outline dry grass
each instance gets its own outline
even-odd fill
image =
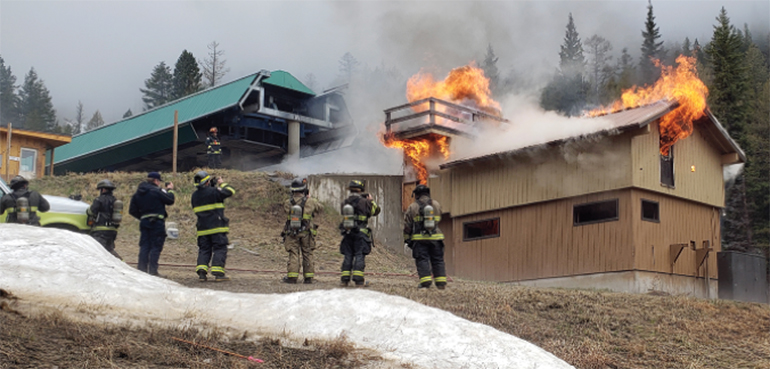
[[[404,297],[451,312],[469,320],[489,325],[532,342],[579,368],[770,368],[770,309],[767,305],[722,301],[709,301],[677,296],[635,295],[588,290],[538,289],[456,279],[445,291],[416,289],[416,278],[373,276],[371,289]],[[65,337],[73,342],[49,347],[60,355],[94,358],[79,367],[110,367],[109,360],[122,360],[117,367],[211,367],[204,364],[171,364],[178,355],[200,358],[202,354],[166,341],[167,331],[135,332],[122,328],[70,326],[56,325],[48,321],[62,322],[62,317],[39,320],[24,318],[22,327],[15,327],[21,318],[13,314],[0,313],[0,363],[4,363],[9,354],[42,358],[43,349],[30,344],[48,337]],[[287,193],[285,188],[268,180],[265,174],[217,171],[239,191],[227,204],[227,216],[231,218],[231,240],[238,245],[228,255],[228,268],[284,271],[286,255],[278,235],[283,224],[281,204]],[[237,292],[284,293],[313,289],[337,288],[337,276],[323,273],[338,271],[341,259],[337,249],[339,236],[336,232],[337,216],[331,211],[321,216],[317,268],[319,282],[312,285],[287,285],[279,282],[281,274],[232,272],[233,282],[199,284],[192,269],[163,267],[160,271],[183,285]],[[211,346],[229,347],[242,353],[258,352],[276,360],[290,360],[292,356],[319,355],[327,361],[298,360],[285,368],[360,366],[367,359],[339,359],[353,348],[352,343],[344,341],[319,343],[309,341],[305,351],[293,351],[274,342],[223,342],[210,339]],[[194,237],[194,219],[188,202],[192,187],[192,173],[185,173],[172,180],[180,187],[178,204],[170,209],[171,219],[180,225],[182,239],[168,242],[161,258],[161,263],[194,264],[197,253]],[[118,196],[127,200],[144,174],[111,173],[55,177],[33,182],[31,186],[45,193],[67,195],[72,191],[80,192],[88,202],[96,195],[95,186],[101,178],[109,178],[118,184]],[[367,260],[367,272],[413,273],[415,268],[411,259],[378,246]],[[138,250],[137,223],[130,218],[120,229],[117,249],[129,261],[134,261]],[[158,348],[155,357],[163,356],[170,364],[149,364],[142,345],[152,339]],[[194,332],[172,332],[191,338],[197,337]],[[215,367],[237,367],[213,361]]]

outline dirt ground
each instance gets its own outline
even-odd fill
[[[770,308],[766,305],[717,300],[710,301],[678,296],[635,295],[593,290],[539,289],[452,278],[446,290],[418,290],[413,259],[379,245],[367,259],[367,274],[371,290],[401,296],[448,311],[469,320],[486,324],[534,343],[579,368],[770,368]],[[263,368],[351,368],[376,366],[379,360],[376,356],[358,352],[350,342],[308,342],[307,346],[295,348],[283,346],[275,336],[256,343],[202,336],[196,331],[138,330],[121,327],[94,326],[70,321],[55,314],[25,317],[3,308],[0,312],[0,368],[103,368],[226,368],[257,367],[247,361],[175,341],[170,337],[177,337],[264,359]],[[172,280],[189,287],[253,293],[287,293],[306,290],[338,288],[339,268],[342,258],[337,249],[340,237],[336,232],[337,217],[331,209],[320,217],[316,268],[317,280],[314,284],[287,285],[280,282],[285,272],[286,256],[279,234],[285,220],[280,204],[288,193],[264,174],[224,171],[214,174],[222,176],[239,191],[227,204],[226,214],[231,220],[231,249],[228,254],[227,269],[233,281],[199,283],[194,272],[197,250],[194,233],[194,219],[189,203],[193,173],[183,173],[172,180],[180,186],[178,204],[170,208],[171,220],[179,225],[181,236],[178,240],[168,240],[162,255],[160,273]],[[106,177],[119,184],[118,193],[127,201],[143,174],[110,173],[48,178],[31,184],[45,193],[65,195],[80,192],[88,202],[93,198],[95,183]],[[117,249],[127,263],[135,263],[138,252],[138,225],[129,218],[120,229]]]

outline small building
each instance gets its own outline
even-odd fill
[[[0,128],[0,172],[7,182],[16,175],[20,175],[28,179],[42,177],[45,173],[46,162],[52,158],[56,148],[71,142],[72,138],[69,136],[43,132],[32,131],[10,127],[10,154],[8,144],[9,130],[7,126]]]
[[[347,134],[352,123],[341,90],[336,88],[318,95],[287,72],[262,70],[227,83],[210,88],[114,123],[109,124],[73,137],[71,144],[63,146],[57,153],[53,173],[107,171],[171,171],[173,164],[174,121],[177,121],[177,164],[179,171],[207,165],[205,139],[210,129],[214,127],[218,129],[223,152],[222,162],[225,167],[246,170],[277,163],[287,156],[301,156],[305,152],[321,152],[317,148],[333,141],[339,141],[340,136]]]
[[[443,214],[440,226],[446,236],[445,255],[449,274],[465,278],[535,286],[597,288],[639,293],[654,291],[716,298],[717,278],[716,252],[721,250],[720,212],[725,202],[723,165],[745,162],[745,155],[709,111],[695,123],[692,135],[676,142],[667,156],[660,155],[659,119],[675,108],[677,102],[660,102],[654,104],[605,116],[612,130],[585,136],[567,138],[517,150],[456,160],[442,164],[440,172],[428,180],[433,197],[441,203]]]

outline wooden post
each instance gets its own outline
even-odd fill
[[[53,146],[51,149],[51,154],[49,172],[50,170],[49,174],[50,176],[54,176],[54,153],[55,149]]]
[[[5,177],[6,181],[10,181],[9,172],[10,159],[11,151],[11,143],[12,127],[12,123],[8,123],[7,132],[7,147],[5,161]]]
[[[172,158],[172,170],[173,174],[177,174],[177,157],[178,135],[178,110],[175,110],[174,115],[173,139]]]

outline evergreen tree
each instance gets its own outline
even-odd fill
[[[178,59],[174,69],[173,80],[174,91],[172,100],[175,100],[202,90],[201,82],[202,76],[196,60],[192,53],[191,53],[186,50],[184,50]]]
[[[595,104],[602,104],[606,98],[607,85],[614,74],[614,69],[609,64],[612,57],[609,53],[612,49],[612,45],[604,38],[598,35],[594,35],[585,41],[589,59],[588,63],[590,72],[590,80],[592,87],[592,91],[589,100]]]
[[[749,219],[748,202],[746,196],[745,174],[741,173],[735,179],[733,183],[728,186],[726,194],[725,214],[723,224],[723,248],[726,249],[747,252],[752,250],[751,224]]]
[[[55,128],[56,124],[56,113],[53,107],[49,91],[45,86],[43,81],[39,79],[37,74],[32,67],[26,77],[19,93],[20,101],[20,117],[23,123],[23,128],[31,130],[49,132]]]
[[[682,54],[686,56],[693,56],[692,53],[692,46],[688,36],[686,37],[682,45]]]
[[[150,78],[144,81],[146,89],[139,89],[145,95],[142,99],[145,104],[145,111],[162,105],[171,100],[173,84],[173,77],[169,68],[164,62],[160,62],[157,66],[155,66]]]
[[[493,95],[497,95],[499,92],[499,87],[500,83],[499,72],[496,64],[498,60],[498,58],[495,54],[491,44],[489,44],[488,47],[487,52],[483,61],[481,64],[481,67],[484,72],[485,76],[489,79],[490,83],[490,90],[492,91]]]
[[[713,81],[710,87],[709,106],[734,139],[743,145],[744,131],[746,116],[745,93],[746,95],[746,68],[744,62],[744,55],[740,50],[743,42],[730,22],[726,12],[723,6],[717,19],[718,24],[714,26],[713,37],[706,50],[710,67],[713,73]]]
[[[640,77],[640,83],[648,85],[654,83],[660,76],[660,69],[655,66],[653,60],[661,60],[663,57],[663,41],[657,42],[661,37],[659,30],[655,22],[655,18],[653,14],[653,7],[650,0],[648,3],[648,11],[645,24],[645,28],[642,32],[643,42],[641,49],[641,56],[639,65]]]
[[[214,87],[231,69],[225,66],[227,61],[224,58],[224,51],[217,49],[219,45],[216,41],[214,41],[207,45],[209,50],[208,57],[201,64],[201,68],[206,87]]]
[[[350,52],[346,52],[339,61],[339,71],[344,79],[345,77],[345,82],[350,83],[354,74],[358,72],[360,63]]]
[[[133,116],[133,114],[131,110],[132,109],[128,109],[123,115],[122,118],[128,118],[132,116]]]
[[[104,125],[105,123],[103,119],[99,110],[97,110],[89,121],[86,126],[86,131],[91,131],[95,129]]]
[[[585,62],[581,40],[574,24],[572,15],[570,12],[563,45],[560,52],[560,69],[553,78],[543,90],[541,96],[540,105],[546,110],[554,110],[569,116],[578,115],[582,113],[590,87],[583,79]]]
[[[13,74],[10,66],[5,67],[4,60],[0,56],[0,126],[6,126],[9,122],[18,125],[21,123],[19,117],[19,97],[16,92],[18,86],[16,84],[16,78]]]
[[[693,55],[696,59],[696,60],[700,65],[704,65],[706,62],[706,56],[702,46],[700,44],[697,38],[696,38],[693,44],[692,51]]]

